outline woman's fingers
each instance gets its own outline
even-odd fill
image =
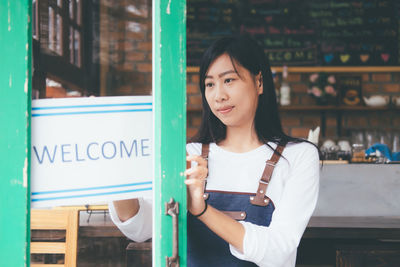
[[[185,170],[184,175],[191,178],[204,179],[207,177],[208,170],[206,167],[202,166],[196,166],[189,169]]]
[[[195,161],[200,166],[205,166],[205,167],[207,166],[207,162],[204,158],[199,155],[190,155],[186,157],[186,160],[190,162],[191,161]]]
[[[197,166],[194,166],[185,170],[184,175],[188,177],[189,178],[204,179],[208,176],[207,162],[204,158],[198,155],[191,155],[187,156],[187,162],[195,161],[197,164]]]
[[[203,185],[206,180],[207,179],[201,179],[189,178],[191,179],[187,179],[183,182],[187,185],[199,185],[197,186]]]

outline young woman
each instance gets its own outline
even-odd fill
[[[319,159],[317,147],[303,140],[290,137],[283,132],[279,118],[275,92],[269,65],[262,49],[255,41],[246,36],[222,38],[213,43],[204,54],[200,68],[200,86],[203,102],[203,121],[194,142],[187,145],[188,159],[193,166],[185,171],[188,190],[188,266],[295,266],[296,254],[298,244],[316,205],[319,185]],[[127,236],[136,241],[142,241],[151,237],[151,225],[145,222],[151,221],[151,204],[147,199],[116,201],[110,208],[112,218],[116,224]]]

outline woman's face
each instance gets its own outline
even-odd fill
[[[261,77],[261,73],[256,76],[252,75],[249,71],[237,63],[235,65],[237,73],[228,54],[223,54],[216,59],[210,66],[205,78],[205,97],[214,115],[218,118],[228,127],[252,127],[258,103],[258,96],[263,93],[263,87]]]

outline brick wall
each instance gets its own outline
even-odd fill
[[[101,1],[102,7],[100,13],[100,50],[101,64],[107,68],[105,76],[101,78],[102,82],[106,84],[106,95],[147,95],[151,94],[152,72],[152,34],[151,1],[143,0],[120,0],[116,6],[115,1]]]
[[[391,109],[387,110],[377,110],[359,111],[361,110],[342,111],[341,120],[341,136],[348,136],[351,129],[383,129],[387,130],[400,129],[400,122],[399,109]],[[281,113],[281,118],[284,129],[287,134],[297,137],[307,137],[309,129],[321,125],[321,112],[317,110],[310,111],[288,110],[283,110]],[[400,96],[400,73],[365,73],[361,74],[362,80],[362,95],[367,96],[378,94],[383,95],[396,96]],[[196,132],[200,124],[201,118],[201,98],[198,86],[198,82],[199,78],[197,73],[188,72],[187,77],[188,117],[187,132],[189,137],[193,136]],[[307,94],[307,82],[310,74],[306,73],[289,73],[289,79],[291,90],[291,105],[302,106],[315,105],[315,100]],[[337,111],[325,111],[326,137],[337,138]],[[336,74],[335,76],[340,80],[340,75],[349,75],[347,74]]]

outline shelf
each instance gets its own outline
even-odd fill
[[[280,106],[278,107],[280,111],[400,111],[400,107],[389,107],[391,106],[379,107],[357,106],[337,106],[331,105],[327,106],[311,105],[293,105],[289,106]],[[201,112],[203,108],[199,107],[188,107],[187,110],[189,112]]]
[[[364,66],[366,67],[360,66],[345,66],[341,67],[337,66],[318,66],[312,67],[300,66],[288,66],[288,73],[308,73],[319,72],[342,73],[352,73],[356,72],[358,73],[381,72],[400,72],[400,67],[396,66]],[[187,73],[198,73],[200,68],[196,66],[187,66]],[[271,66],[271,69],[277,72],[282,72],[282,67]]]
[[[306,106],[307,105],[293,105],[289,106],[278,106],[279,111],[284,112],[313,111],[321,112],[319,113],[320,117],[321,134],[322,138],[326,136],[326,120],[327,112],[335,112],[336,118],[336,132],[337,136],[341,136],[342,132],[342,117],[344,112],[362,111],[362,112],[385,111],[393,111],[400,112],[400,107],[394,107],[390,106],[380,107],[356,106],[336,106],[332,105],[328,106],[310,105]],[[203,108],[199,107],[188,107],[186,112],[193,113],[201,113]]]
[[[307,106],[303,105],[295,105],[291,106],[279,106],[279,110],[282,111],[391,111],[393,110],[400,111],[400,107],[392,107],[388,106],[380,107],[356,106],[337,106],[331,105],[325,106],[311,105]]]

